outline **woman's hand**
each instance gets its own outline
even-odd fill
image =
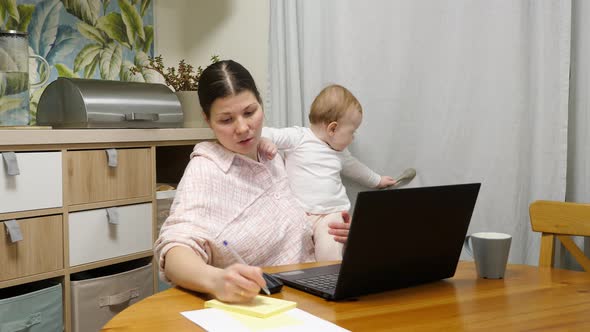
[[[238,303],[251,301],[259,292],[261,288],[267,284],[262,276],[262,271],[259,267],[255,267],[242,264],[234,264],[220,271],[220,275],[216,279],[212,295],[221,301]]]
[[[209,293],[219,300],[229,302],[247,302],[253,299],[258,293],[261,287],[266,285],[261,268],[240,264],[235,264],[222,269],[206,264],[204,260],[190,248],[182,246],[177,246],[170,249],[165,257],[165,264],[164,271],[167,277],[175,284],[184,288],[204,293]]]
[[[334,236],[334,240],[341,243],[346,244],[350,227],[350,221],[351,219],[349,213],[343,210],[342,214],[343,222],[330,222],[328,225],[330,229],[328,231],[329,234]]]

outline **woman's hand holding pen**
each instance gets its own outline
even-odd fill
[[[225,302],[249,302],[258,294],[261,288],[267,284],[262,276],[262,270],[258,267],[250,266],[238,263],[230,266],[222,270],[220,278],[215,278],[216,282],[216,285],[214,285],[212,295],[218,299]]]
[[[190,289],[209,294],[222,301],[231,302],[246,302],[251,301],[266,284],[260,268],[240,263],[236,263],[223,269],[206,264],[206,262],[190,248],[182,246],[177,246],[170,249],[166,256],[166,263],[164,270],[169,279],[174,283],[184,288]]]
[[[330,222],[328,225],[330,229],[328,231],[329,234],[334,236],[334,240],[341,243],[346,244],[350,227],[350,222],[351,218],[348,212],[343,211],[342,214],[343,222]]]

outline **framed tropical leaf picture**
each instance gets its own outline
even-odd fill
[[[153,0],[0,0],[0,30],[13,30],[28,32],[29,55],[38,55],[45,58],[50,66],[48,83],[60,76],[112,80],[151,82],[161,82],[161,78],[155,71],[147,70],[133,74],[128,69],[135,65],[145,64],[154,53],[154,31]],[[0,125],[34,125],[37,104],[44,87],[28,92],[30,114],[24,114],[22,118],[6,115],[11,110],[1,106],[3,96],[0,88]],[[31,82],[41,80],[38,68],[39,63],[30,61],[29,66],[29,78]],[[13,84],[10,82],[0,82],[0,85]]]

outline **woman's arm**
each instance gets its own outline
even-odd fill
[[[214,267],[205,263],[202,258],[191,249],[183,246],[177,246],[170,249],[166,254],[164,271],[167,278],[177,285],[192,290],[213,295],[217,299],[227,302],[247,302],[254,298],[259,292],[261,287],[266,285],[260,268],[241,264],[235,264],[223,269]]]

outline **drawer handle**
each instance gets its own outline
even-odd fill
[[[126,113],[125,116],[125,120],[128,121],[155,121],[159,120],[159,114],[155,113],[141,113],[134,112],[130,113]]]
[[[20,174],[17,157],[15,152],[2,152],[2,156],[4,160],[5,166],[6,164],[7,175],[11,176],[15,176]]]
[[[100,297],[99,300],[99,306],[101,307],[117,305],[124,303],[134,298],[139,297],[139,288],[134,288],[117,294],[108,296]]]
[[[19,225],[15,218],[11,220],[8,220],[4,221],[5,226],[7,229],[8,234],[11,238],[11,242],[14,243],[23,240],[23,236]]]
[[[0,325],[0,332],[14,332],[23,331],[28,329],[33,326],[42,323],[42,316],[40,311],[36,313],[32,314],[24,320],[15,321],[4,323]]]
[[[117,167],[118,165],[118,154],[116,149],[107,149],[104,151],[106,151],[108,162],[108,166],[111,167]]]

